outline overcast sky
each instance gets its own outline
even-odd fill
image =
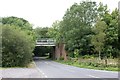
[[[32,24],[33,24],[35,28],[37,26],[42,27],[50,27],[55,20],[61,20],[67,9],[68,8],[73,4],[76,2],[78,3],[83,0],[0,0],[0,17],[14,16],[26,19],[27,20]],[[103,4],[107,4],[109,9],[112,11],[114,9],[118,7],[118,4],[119,0],[91,0],[94,1],[99,2],[103,2]]]

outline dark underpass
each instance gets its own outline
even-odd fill
[[[33,52],[34,53],[34,57],[45,57],[49,59],[53,59],[55,51],[55,46],[36,46]]]

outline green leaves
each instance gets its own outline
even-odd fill
[[[63,42],[63,31],[61,31],[62,22],[58,21],[54,22],[53,24],[51,29],[50,27],[47,34],[51,37],[55,39],[57,43],[62,42]]]
[[[63,17],[62,21],[57,21],[53,23],[53,24],[48,30],[47,34],[45,33],[45,35],[49,35],[47,36],[54,38],[57,42],[58,43],[62,43],[62,42],[66,44],[65,48],[71,53],[74,53],[76,49],[79,50],[80,54],[84,55],[87,54],[104,53],[110,52],[106,50],[111,49],[111,53],[110,54],[115,54],[116,56],[116,52],[114,53],[115,49],[117,52],[117,48],[118,32],[118,11],[116,8],[111,14],[109,11],[107,5],[104,5],[101,3],[100,2],[98,6],[96,3],[97,2],[87,1],[83,1],[78,4],[79,3],[75,3],[69,8],[67,10]],[[40,35],[44,35],[44,34],[38,34]],[[111,48],[109,47],[110,45],[111,47]]]
[[[106,23],[103,21],[98,20],[96,24],[93,28],[93,32],[96,34],[92,36],[91,43],[93,44],[96,51],[100,53],[98,54],[100,55],[104,47],[105,38],[106,36],[105,31],[107,27]],[[99,56],[99,57],[100,57],[101,56]]]
[[[34,42],[32,38],[31,40],[31,36],[27,35],[28,34],[15,26],[6,25],[2,25],[2,66],[5,67],[21,66],[25,66],[32,60],[32,56],[33,56],[32,52],[34,48]]]
[[[51,37],[47,34],[49,29],[50,28],[45,27],[45,28],[38,27],[34,29],[34,31],[36,35],[37,40],[38,39],[41,38],[47,38]]]
[[[90,49],[90,37],[92,36],[88,36],[92,34],[91,29],[91,27],[95,22],[97,14],[97,7],[95,2],[84,1],[79,4],[76,3],[74,4],[68,9],[63,18],[62,25],[60,28],[62,32],[65,35],[63,35],[65,43],[67,44],[68,50],[71,50],[71,46],[74,49],[78,49],[83,48],[83,51],[87,52],[86,48],[87,49]]]
[[[2,18],[2,24],[7,24],[16,26],[24,30],[32,30],[32,26],[29,22],[22,18],[15,17],[11,16],[12,17],[6,17]]]
[[[0,25],[0,26],[2,29],[2,66],[5,67],[10,67],[25,66],[32,60],[33,53],[32,53],[35,46],[35,35],[32,29],[32,25],[27,21],[21,18],[13,17],[6,17],[2,19],[2,25]]]

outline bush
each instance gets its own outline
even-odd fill
[[[76,49],[74,51],[74,57],[77,58],[79,57],[79,51],[80,50]]]
[[[86,55],[81,58],[85,59],[94,59],[94,56],[92,55]]]
[[[64,57],[60,57],[60,60],[64,60]]]
[[[18,67],[26,66],[32,59],[33,54],[32,52],[34,48],[34,39],[33,41],[30,35],[26,35],[28,34],[24,31],[20,31],[22,30],[15,26],[6,25],[2,25],[2,67],[16,67],[20,66]]]

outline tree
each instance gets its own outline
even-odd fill
[[[26,66],[32,59],[32,54],[33,56],[32,52],[35,46],[34,44],[35,42],[35,35],[33,31],[32,26],[28,21],[22,18],[15,17],[11,16],[12,17],[6,17],[2,18],[2,21],[1,19],[2,24],[1,26],[3,31],[1,32],[3,33],[2,36],[3,37],[2,40],[2,59],[3,59],[2,61],[3,65],[1,66],[5,67],[18,66]]]
[[[98,20],[96,24],[93,28],[92,31],[96,34],[92,36],[91,42],[94,46],[95,50],[99,53],[99,59],[101,59],[101,52],[103,51],[105,39],[106,36],[105,31],[107,27],[106,23],[104,21]]]
[[[29,35],[31,36],[31,40],[32,38],[35,42],[36,37],[35,39],[35,34],[32,28],[32,25],[26,20],[25,19],[12,16],[10,17],[3,17],[1,22],[2,22],[3,25],[10,25],[12,26],[10,27],[15,26],[19,28],[23,31],[24,31]]]
[[[4,17],[2,18],[2,22],[3,26],[5,24],[13,25],[18,27],[22,29],[23,30],[30,30],[31,32],[32,28],[32,25],[26,20],[25,19],[12,16],[10,17]]]
[[[106,33],[105,49],[104,51],[107,55],[108,53],[108,57],[109,56],[117,57],[118,53],[118,45],[117,47],[118,43],[118,29],[119,31],[118,26],[118,13],[119,15],[118,9],[114,9],[116,10],[112,11],[112,13],[105,13],[105,14],[102,20],[106,23],[108,27],[107,28],[105,33]]]
[[[79,52],[82,52],[84,54],[90,51],[91,49],[91,41],[90,43],[91,35],[93,34],[91,30],[91,26],[95,23],[97,15],[97,7],[96,2],[83,1],[79,4],[76,3],[74,4],[68,9],[67,10],[63,18],[62,24],[60,28],[60,29],[62,32],[63,30],[62,35],[66,44],[67,50],[72,52],[75,50],[73,49],[83,50]]]
[[[60,31],[61,23],[61,21],[55,21],[52,25],[52,27],[48,29],[48,33],[47,34],[51,37],[56,40],[57,44],[58,43],[62,41],[62,31]]]
[[[48,27],[43,28],[39,27],[38,27],[34,29],[34,31],[36,35],[36,36],[38,39],[41,38],[49,38],[49,35],[47,34],[49,29]]]
[[[30,62],[32,61],[32,57],[33,55],[32,51],[33,51],[35,45],[34,44],[34,40],[30,38],[32,37],[30,35],[26,35],[28,34],[24,31],[23,31],[16,26],[10,25],[3,25],[1,26],[2,28],[2,66],[5,67],[14,67],[21,66],[25,66]]]
[[[107,5],[102,5],[104,4],[100,2],[98,6],[97,12],[99,13],[97,14],[100,19],[104,19],[102,18],[106,15],[105,14],[109,13],[109,11]]]

